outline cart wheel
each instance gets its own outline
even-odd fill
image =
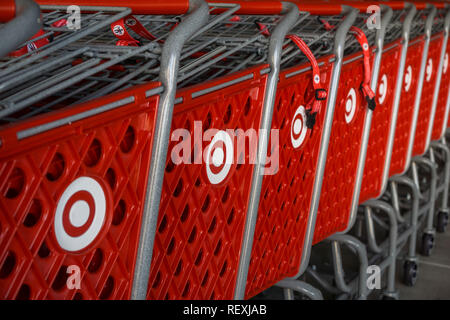
[[[403,274],[403,280],[404,284],[411,287],[415,285],[417,278],[417,274],[418,266],[416,262],[414,261],[405,261],[404,265]]]
[[[422,239],[422,255],[426,256],[430,256],[433,248],[434,246],[434,235],[433,235],[429,233],[424,233]]]
[[[399,300],[399,298],[398,297],[385,294],[382,294],[381,299],[382,300]]]
[[[448,224],[448,218],[449,220],[448,212],[444,211],[439,211],[437,218],[437,222],[436,231],[440,233],[444,233],[446,228]]]

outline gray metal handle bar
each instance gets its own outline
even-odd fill
[[[2,44],[0,47],[0,58],[15,50],[20,45],[29,39],[39,31],[42,26],[42,22],[40,16],[41,12],[39,6],[32,0],[15,0],[16,13],[15,18],[4,25],[0,29],[0,39],[2,39]]]

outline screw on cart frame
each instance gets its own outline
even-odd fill
[[[298,18],[299,12],[296,5],[284,2],[282,11],[285,15],[273,32],[270,39],[269,52],[268,59],[269,57],[270,72],[268,76],[263,109],[260,131],[256,156],[257,160],[253,170],[252,184],[250,192],[244,235],[241,252],[235,291],[234,298],[240,300],[244,298],[251,253],[253,243],[253,239],[260,197],[264,169],[264,165],[266,161],[267,150],[269,137],[267,136],[270,129],[272,120],[274,103],[279,75],[282,48],[285,36],[294,25]]]
[[[16,17],[5,25],[0,30],[0,37],[2,40],[2,44],[0,47],[0,57],[3,57],[15,49],[21,44],[29,39],[39,31],[42,26],[42,22],[40,18],[40,8],[33,0],[15,0]]]
[[[207,4],[202,0],[190,0],[189,5],[190,13],[184,21],[180,23],[177,27],[169,36],[164,45],[161,58],[160,80],[164,88],[164,91],[161,96],[155,125],[154,138],[154,143],[152,147],[152,155],[147,188],[145,199],[142,221],[140,238],[136,261],[131,298],[142,300],[146,298],[154,240],[158,215],[167,154],[170,135],[171,123],[175,98],[179,60],[183,44],[197,31],[206,23],[209,15],[209,9]]]

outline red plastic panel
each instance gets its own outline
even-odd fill
[[[7,22],[14,18],[16,13],[15,0],[3,0],[0,4],[0,22]]]
[[[380,66],[378,84],[376,92],[376,108],[373,113],[369,140],[367,148],[367,152],[361,189],[359,202],[362,203],[370,199],[379,197],[382,192],[383,175],[388,147],[388,143],[393,117],[392,113],[395,96],[395,90],[401,54],[401,45],[399,40],[394,43],[387,46],[383,53]]]
[[[152,131],[158,97],[145,98],[145,91],[156,86],[152,84],[133,89],[76,107],[44,115],[38,119],[0,130],[0,135],[4,144],[1,148],[0,167],[0,298],[7,299],[129,299],[140,228],[140,219],[146,186],[152,141]],[[48,123],[122,99],[133,95],[136,102],[20,140],[15,137],[17,133],[44,123]],[[69,287],[66,283],[77,284],[68,278],[69,274],[76,275],[72,268],[80,269],[80,288]]]
[[[322,107],[317,117],[315,127],[311,130],[307,129],[303,122],[296,122],[305,120],[302,116],[305,104],[314,92],[311,82],[312,75],[311,71],[301,73],[294,76],[287,76],[293,72],[304,69],[305,65],[287,69],[281,73],[277,91],[277,95],[272,124],[272,129],[279,129],[279,171],[274,175],[265,175],[263,182],[261,196],[246,290],[246,298],[250,298],[286,277],[295,275],[299,270],[305,235],[309,214],[324,120],[326,111],[326,101],[323,101]],[[332,65],[326,60],[322,60],[324,64],[321,69],[321,77],[324,88],[328,88],[331,75]],[[300,124],[300,127],[294,128],[295,123]]]
[[[356,179],[358,160],[361,149],[361,144],[367,107],[367,103],[360,89],[360,85],[363,80],[363,62],[362,55],[360,52],[346,58],[342,69],[337,97],[332,130],[330,138],[319,206],[316,221],[313,244],[318,243],[333,233],[344,230],[348,223]],[[359,55],[362,56],[346,64],[346,62]]]
[[[436,140],[440,139],[443,133],[443,129],[445,118],[444,120],[447,104],[448,92],[450,84],[449,57],[450,55],[450,49],[447,44],[443,64],[442,75],[436,109],[436,112],[433,125],[432,140]]]
[[[413,156],[418,156],[424,154],[426,151],[426,141],[429,124],[434,119],[430,119],[434,89],[436,84],[437,72],[440,56],[441,46],[443,39],[443,34],[433,36],[430,42],[425,73],[421,98],[420,103],[420,107],[415,135],[413,151]]]
[[[396,128],[389,175],[392,176],[403,173],[406,169],[408,154],[408,149],[414,113],[414,106],[419,75],[424,44],[422,36],[411,41],[412,44],[409,46],[405,63],[404,76],[400,101],[399,106]]]
[[[188,141],[189,148],[183,155],[193,159],[192,163],[177,163],[177,157],[172,162],[172,154],[179,143],[178,140],[170,142],[162,195],[150,277],[148,299],[232,299],[234,292],[253,170],[253,165],[249,160],[249,152],[238,151],[236,140],[226,133],[221,138],[218,132],[214,134],[215,139],[220,137],[221,143],[200,140],[208,129],[227,130],[241,129],[245,131],[253,128],[257,134],[259,128],[267,76],[259,73],[265,65],[183,90],[179,94],[183,99],[183,103],[175,106],[172,129],[185,129],[192,135]],[[191,99],[192,93],[234,80],[252,73],[254,78]],[[205,158],[213,157],[217,149],[222,150],[222,158],[220,163],[206,163]],[[197,143],[204,156],[197,164],[192,150]],[[230,154],[233,158],[228,167],[224,162]],[[245,156],[245,163],[241,164],[236,163],[241,156]],[[219,175],[223,172],[223,177],[213,176],[211,171]],[[199,121],[200,127],[196,129],[196,121]],[[224,137],[230,137],[230,145]],[[258,141],[252,140],[252,146]],[[200,141],[196,139],[198,134]]]

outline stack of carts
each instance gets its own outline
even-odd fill
[[[366,299],[373,289],[366,285],[370,269],[378,268],[386,278],[381,297],[397,300],[396,269],[401,269],[404,282],[412,287],[418,278],[416,239],[422,255],[431,255],[436,231],[445,232],[449,217],[450,150],[445,135],[450,133],[450,81],[448,37],[450,25],[450,7],[443,2],[303,1],[174,0],[169,2],[100,0],[94,2],[83,0],[5,0],[0,6],[0,119],[0,299],[248,299],[265,295],[270,287],[282,287],[285,299],[294,299],[296,292],[313,300],[325,297]],[[358,258],[357,270],[347,270],[345,249]]]

